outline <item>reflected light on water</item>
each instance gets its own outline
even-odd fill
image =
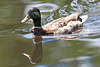
[[[100,38],[96,39],[90,40],[91,42],[87,45],[85,46],[91,48],[95,47],[100,48]]]
[[[24,13],[26,15],[29,9],[32,9],[34,7],[38,7],[40,10],[40,12],[53,12],[53,11],[58,9],[58,6],[56,4],[48,3],[36,4],[33,3],[33,4],[26,5]]]
[[[91,61],[92,58],[95,58],[91,56],[82,56],[84,57],[71,58],[65,59],[61,59],[58,63],[46,65],[38,65],[34,67],[53,67],[51,66],[56,67],[94,67]],[[72,64],[71,65],[71,63],[72,63]]]
[[[93,67],[91,60],[91,59],[95,57],[93,56],[81,56],[83,57],[71,58],[66,59],[62,59],[58,62],[66,62],[69,66],[78,67]],[[72,65],[70,65],[70,62],[74,64]]]

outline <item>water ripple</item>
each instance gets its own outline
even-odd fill
[[[32,4],[26,5],[24,13],[26,16],[26,14],[28,11],[30,9],[34,7],[38,7],[40,10],[40,12],[53,12],[53,11],[58,9],[59,6],[55,4],[51,3],[47,3],[35,4],[34,3]]]

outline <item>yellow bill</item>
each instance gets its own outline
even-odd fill
[[[25,18],[20,22],[22,23],[27,22],[30,18],[29,14],[27,14]]]

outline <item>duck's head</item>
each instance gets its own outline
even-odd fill
[[[34,26],[37,27],[41,27],[41,17],[40,10],[38,8],[34,7],[35,8],[30,9],[27,14],[25,18],[21,21],[22,23],[26,22],[30,19],[33,19],[34,23]]]

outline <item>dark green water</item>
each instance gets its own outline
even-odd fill
[[[0,0],[0,67],[100,67],[100,12],[99,7],[100,9],[100,4],[99,0]],[[53,20],[70,14],[73,12],[78,11],[83,12],[82,15],[87,14],[88,14],[89,17],[87,21],[83,24],[83,28],[81,32],[79,33],[73,33],[73,35],[60,35],[48,36],[44,36],[37,38],[38,41],[40,38],[40,42],[37,45],[32,42],[37,39],[30,33],[30,29],[31,29],[32,25],[31,23],[21,24],[20,21],[22,20],[26,13],[28,9],[32,8],[30,7],[37,7],[41,9],[42,19],[42,25],[43,25]],[[31,55],[33,63],[37,63],[36,64],[32,64],[27,57],[24,56],[23,53],[27,53]],[[74,35],[79,37],[77,39],[69,40],[67,36],[72,36]],[[59,36],[63,38],[59,40]]]

